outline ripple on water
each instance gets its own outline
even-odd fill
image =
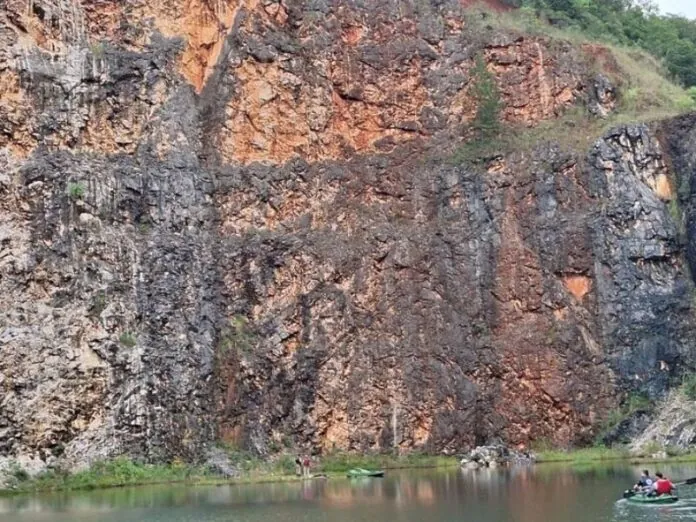
[[[662,506],[637,505],[622,499],[616,502],[613,522],[671,522],[692,521],[696,520],[696,498],[685,498],[672,505]]]

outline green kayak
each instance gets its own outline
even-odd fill
[[[649,496],[638,494],[639,495],[627,496],[626,499],[628,502],[641,504],[656,505],[672,504],[678,501],[678,497],[673,495]]]
[[[383,477],[385,472],[382,470],[370,470],[359,468],[355,468],[347,471],[347,477],[351,478],[372,477]]]

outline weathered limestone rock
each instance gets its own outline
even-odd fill
[[[460,1],[357,2],[184,1],[9,0],[0,14],[0,361],[0,457],[45,465],[56,462],[75,467],[123,453],[150,460],[204,459],[219,438],[265,454],[285,445],[348,450],[388,449],[457,452],[499,437],[511,446],[542,438],[564,445],[591,440],[597,421],[617,404],[618,392],[632,387],[659,396],[694,359],[692,282],[687,267],[694,241],[684,244],[670,208],[678,198],[692,227],[690,200],[675,184],[690,167],[685,119],[666,148],[656,139],[674,127],[626,126],[609,132],[588,151],[568,151],[548,142],[478,163],[455,164],[447,158],[467,134],[476,111],[472,73],[476,56],[482,56],[501,88],[505,122],[527,127],[557,117],[573,104],[612,110],[612,87],[599,81],[584,52],[566,43],[494,31],[466,13]]]
[[[642,452],[650,448],[672,448],[684,450],[696,447],[696,401],[691,400],[678,390],[672,392],[666,400],[661,404],[657,414],[645,431],[632,442],[632,449],[637,452]]]
[[[479,446],[470,451],[467,456],[461,460],[461,466],[466,469],[478,469],[484,467],[493,468],[501,466],[518,465],[531,465],[535,463],[536,457],[531,453],[524,451],[519,451],[513,450],[503,445],[492,445],[488,446]]]

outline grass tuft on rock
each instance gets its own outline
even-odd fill
[[[684,396],[690,400],[696,401],[696,374],[691,374],[684,377],[680,389]]]
[[[126,347],[131,348],[137,344],[137,340],[134,334],[130,332],[123,332],[119,337],[120,344]]]
[[[601,461],[622,460],[626,460],[631,458],[631,454],[628,448],[621,446],[614,447],[598,446],[594,447],[570,450],[548,449],[543,449],[536,453],[537,458],[537,462],[542,463],[561,462],[584,463]]]

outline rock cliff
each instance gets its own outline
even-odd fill
[[[451,160],[470,134],[476,111],[474,63],[481,56],[500,89],[503,122],[523,130],[560,117],[571,108],[606,116],[616,105],[615,87],[597,69],[596,53],[560,41],[505,32],[456,1],[134,0],[8,0],[0,12],[0,415],[0,456],[39,467],[58,459],[71,467],[123,453],[151,460],[197,459],[219,439],[265,453],[292,446],[349,450],[392,449],[454,452],[496,439],[519,445],[542,439],[565,445],[592,440],[595,426],[628,389],[660,396],[681,373],[694,365],[694,208],[691,202],[693,118],[616,127],[586,149],[546,141],[465,161]],[[581,130],[559,124],[559,133],[572,134]]]

